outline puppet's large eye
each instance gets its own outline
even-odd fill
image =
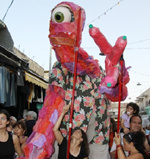
[[[71,11],[66,7],[60,6],[62,7],[58,7],[53,10],[52,15],[52,21],[56,22],[57,23],[67,22],[71,22],[72,20],[72,18],[73,14],[72,16],[73,12],[72,14]]]

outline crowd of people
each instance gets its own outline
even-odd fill
[[[140,159],[146,159],[150,158],[149,154],[150,150],[150,147],[148,139],[146,137],[145,132],[145,128],[142,127],[142,119],[140,115],[139,114],[139,106],[135,103],[132,102],[127,104],[125,113],[121,116],[121,121],[120,125],[121,127],[120,132],[118,135],[116,131],[114,131],[114,134],[113,143],[110,148],[110,153],[111,159],[116,159],[114,158],[123,159],[135,159],[133,158]],[[113,128],[113,130],[117,130],[114,128]],[[115,125],[113,125],[114,126],[115,128]]]
[[[25,118],[18,120],[13,116],[10,116],[10,115],[8,111],[4,109],[0,109],[0,159],[13,159],[18,157],[22,157],[24,156],[24,152],[23,150],[27,140],[30,135],[31,134],[37,118],[37,114],[33,111],[28,111],[25,117]]]
[[[150,157],[149,153],[150,149],[149,141],[145,134],[145,128],[142,127],[142,119],[139,113],[139,106],[135,103],[128,103],[125,112],[121,117],[119,135],[117,131],[116,121],[112,118],[110,118],[110,124],[109,147],[110,159],[149,159]],[[33,127],[36,123],[37,115],[34,111],[28,111],[24,118],[19,120],[9,114],[7,110],[1,109],[0,112],[0,159],[13,159],[19,157],[24,156],[24,152],[23,150],[29,137],[33,131]],[[88,141],[86,133],[80,128],[75,128],[72,132],[70,144],[69,158],[72,159],[76,158],[77,159],[88,159],[89,153],[90,153],[88,145]],[[69,110],[70,106],[65,105],[62,112],[55,124],[53,131],[59,148],[58,153],[58,159],[65,159],[67,155],[67,143],[68,139],[61,134],[59,128],[63,119],[65,115]]]

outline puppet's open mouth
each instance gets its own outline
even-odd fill
[[[60,32],[56,33],[56,35],[50,35],[49,37],[52,45],[63,45],[74,46],[75,44],[76,38],[73,33],[67,32]]]
[[[63,45],[74,46],[75,44],[75,39],[67,37],[50,37],[51,44],[54,45]]]

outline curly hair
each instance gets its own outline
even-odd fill
[[[140,153],[143,155],[144,159],[148,159],[149,158],[147,154],[146,155],[146,150],[144,144],[144,143],[146,139],[145,134],[143,132],[139,131],[137,132],[132,132],[124,135],[123,138],[129,143],[133,142],[134,146],[139,152]]]

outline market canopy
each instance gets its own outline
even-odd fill
[[[48,83],[47,83],[35,76],[25,71],[25,80],[37,85],[45,89],[47,89],[48,85]]]

